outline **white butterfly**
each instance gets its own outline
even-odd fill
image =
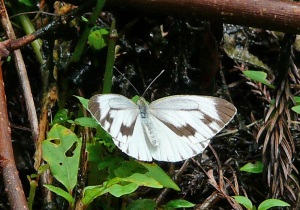
[[[202,152],[208,144],[210,139],[223,129],[231,120],[236,113],[236,109],[234,105],[223,99],[207,96],[185,95],[178,95],[162,98],[149,104],[142,97],[135,103],[131,100],[121,95],[115,94],[100,94],[92,97],[89,102],[88,107],[91,114],[112,137],[115,144],[124,152],[130,156],[139,160],[146,161],[152,161],[152,159],[171,162],[181,161],[194,156]]]

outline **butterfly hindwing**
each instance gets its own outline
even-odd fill
[[[178,135],[178,133],[175,133],[173,129],[170,129],[165,123],[154,116],[150,116],[153,123],[155,129],[159,135],[157,146],[154,146],[150,144],[147,146],[150,150],[152,157],[157,160],[171,162],[181,161],[187,159],[196,155],[200,153],[204,150],[207,145],[209,140],[204,141],[200,142],[195,142],[193,143],[190,139],[183,135]]]

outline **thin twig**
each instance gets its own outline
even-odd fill
[[[223,137],[225,136],[234,134],[239,132],[239,129],[232,129],[234,130],[227,131],[223,133],[217,135],[213,138],[218,138]],[[250,128],[253,126],[258,124],[259,123],[263,122],[263,120],[257,120],[257,121],[250,123],[251,124],[245,126],[245,128],[249,129]]]
[[[189,163],[189,160],[186,160],[181,167],[176,173],[173,177],[173,180],[176,181],[181,174],[185,171]],[[170,188],[165,188],[159,195],[156,199],[156,203],[158,204],[162,202],[162,201],[170,190]]]

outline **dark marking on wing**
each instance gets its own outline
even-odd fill
[[[133,134],[134,128],[136,121],[137,118],[135,118],[135,119],[130,126],[125,126],[127,125],[122,124],[120,128],[120,133],[121,131],[122,136],[132,136]]]
[[[159,120],[163,123],[175,133],[179,136],[194,136],[196,132],[196,131],[191,125],[187,124],[183,126],[179,127],[174,126],[174,125],[161,120]]]
[[[109,111],[107,113],[105,117],[103,118],[100,107],[101,107],[99,102],[91,99],[90,103],[88,104],[88,108],[93,115],[95,119],[99,122],[102,127],[104,127],[107,122],[110,126],[106,129],[107,131],[107,132],[111,133],[111,128],[114,120],[111,116],[111,112],[116,111],[121,111],[125,109],[119,108],[114,108],[110,107]],[[136,121],[136,117],[133,122],[132,122],[130,126],[128,126],[122,123],[120,127],[120,131],[123,137],[124,136],[131,136],[133,135],[133,131]]]

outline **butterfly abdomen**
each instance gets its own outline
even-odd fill
[[[141,117],[141,121],[144,132],[145,133],[147,138],[145,139],[148,139],[152,145],[156,147],[159,146],[158,144],[159,140],[158,142],[158,137],[155,129],[154,126],[153,122],[148,117],[142,118],[144,117]]]

